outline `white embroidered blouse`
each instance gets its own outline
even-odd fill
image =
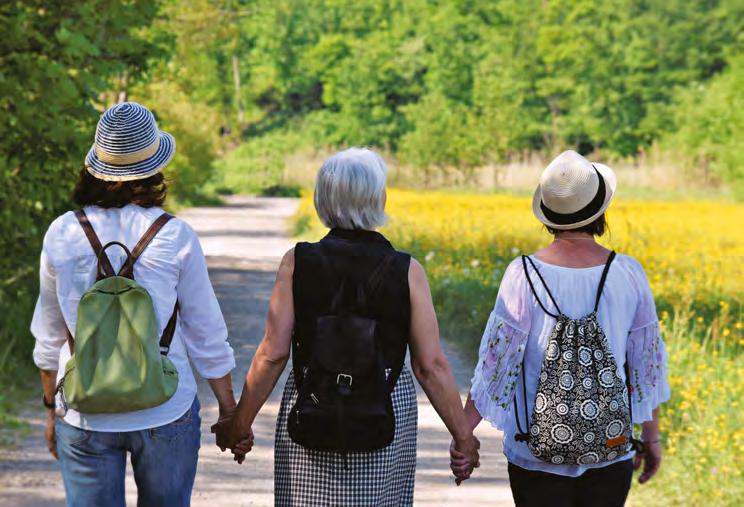
[[[544,471],[566,476],[578,476],[588,469],[605,466],[630,457],[632,453],[613,461],[594,465],[557,465],[544,462],[533,456],[526,444],[513,440],[517,430],[513,411],[515,392],[521,418],[525,417],[521,370],[523,358],[526,378],[527,412],[531,417],[540,372],[549,336],[556,320],[543,312],[530,290],[524,274],[521,259],[517,257],[507,268],[502,280],[494,309],[491,313],[480,345],[478,362],[472,379],[471,396],[479,413],[495,427],[504,431],[504,452],[509,462],[526,469]],[[627,255],[618,255],[611,266],[599,305],[598,320],[607,337],[612,352],[621,372],[626,358],[631,376],[633,420],[636,424],[652,419],[652,411],[671,396],[667,377],[667,353],[660,331],[655,305],[646,276],[639,262]],[[603,266],[584,268],[567,268],[542,262],[533,256],[534,261],[562,311],[571,318],[579,318],[592,311]],[[550,312],[555,312],[543,285],[535,282],[535,291]]]

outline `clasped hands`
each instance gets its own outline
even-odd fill
[[[211,432],[216,436],[216,444],[223,452],[228,449],[233,453],[234,459],[238,464],[242,464],[245,459],[246,454],[251,451],[254,444],[254,435],[250,425],[244,428],[234,416],[234,410],[226,411],[221,410],[218,420],[211,428]]]
[[[470,437],[460,441],[453,439],[450,448],[450,465],[452,472],[455,477],[455,481],[458,486],[470,477],[474,469],[480,466],[479,456],[480,442],[476,437],[471,435]]]

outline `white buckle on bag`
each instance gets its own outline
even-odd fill
[[[343,378],[344,380],[348,379],[348,383],[346,384],[350,387],[351,386],[353,381],[353,377],[351,375],[345,374],[339,374],[337,377],[337,385],[341,385],[341,382]]]

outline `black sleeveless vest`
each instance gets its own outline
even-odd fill
[[[355,284],[364,283],[386,255],[394,254],[395,258],[387,268],[385,276],[375,295],[367,305],[368,317],[378,321],[377,335],[383,349],[386,367],[397,371],[403,365],[409,340],[410,324],[410,301],[408,279],[410,255],[396,251],[383,235],[373,231],[333,229],[318,243],[298,243],[295,248],[295,263],[293,279],[293,292],[295,319],[293,338],[293,368],[297,378],[306,364],[305,352],[311,349],[310,341],[314,335],[314,327],[318,317],[330,314],[333,299],[345,279]]]

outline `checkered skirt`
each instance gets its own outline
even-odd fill
[[[297,444],[289,437],[287,426],[289,413],[298,396],[293,373],[291,373],[285,387],[277,422],[275,442],[275,505],[296,507],[315,506],[348,506],[360,507],[409,506],[413,504],[416,458],[417,418],[416,392],[409,368],[404,368],[392,394],[396,424],[394,440],[387,448],[372,452],[348,454],[348,469],[345,469],[342,455],[338,453],[310,450]]]

